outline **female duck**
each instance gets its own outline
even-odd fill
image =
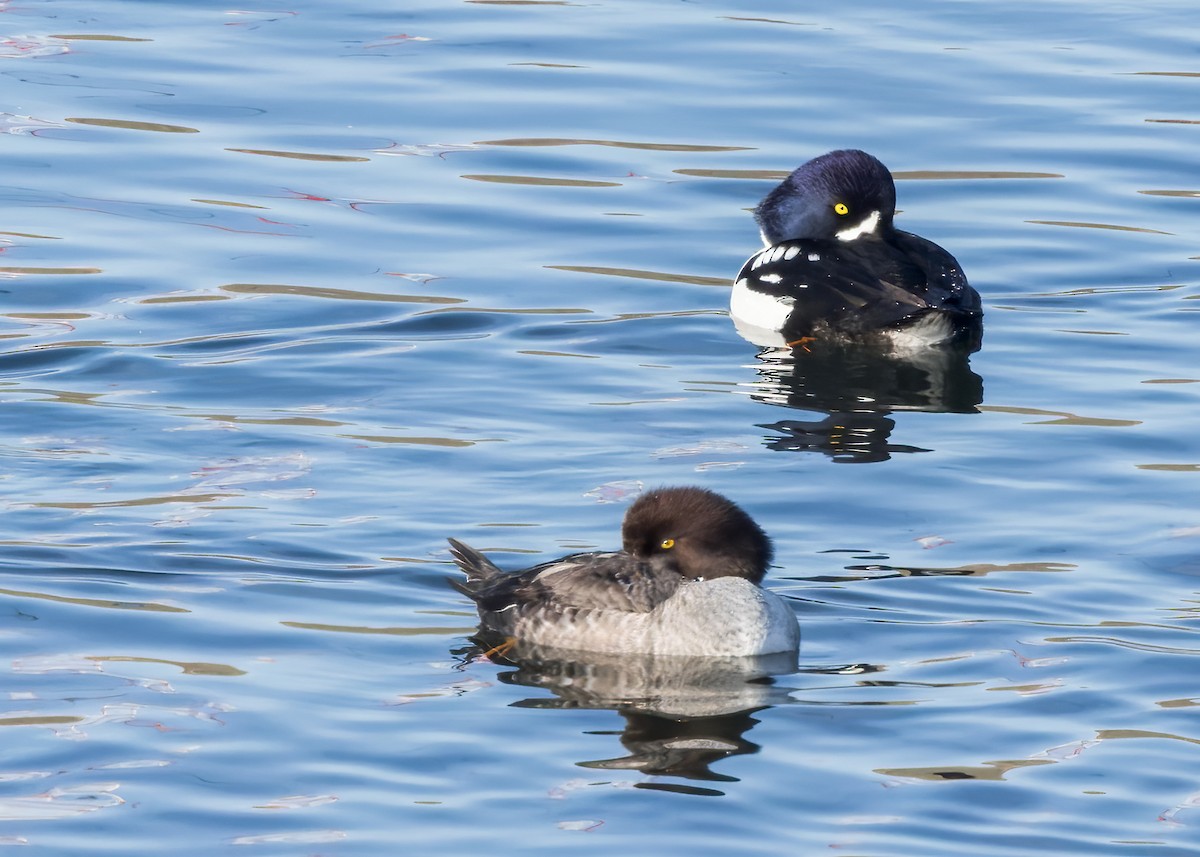
[[[815,158],[798,168],[764,198],[754,212],[766,247],[748,260],[738,274],[731,297],[731,314],[741,334],[757,344],[795,346],[826,335],[860,340],[882,337],[895,346],[915,346],[962,343],[976,349],[981,332],[982,302],[952,255],[931,241],[894,228],[895,186],[889,170],[875,157],[858,150],[837,150]]]
[[[771,540],[745,512],[726,498],[699,487],[662,488],[642,495],[630,506],[622,525],[622,551],[578,553],[511,574],[503,572],[479,552],[454,539],[449,539],[455,561],[467,575],[467,581],[452,583],[477,603],[483,629],[527,644],[595,652],[716,657],[741,657],[796,651],[800,633],[794,612],[778,595],[759,587],[772,556]]]

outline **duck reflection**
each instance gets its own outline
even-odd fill
[[[770,404],[824,414],[812,420],[786,419],[758,426],[778,433],[763,440],[768,448],[783,451],[816,451],[843,462],[879,462],[899,453],[927,452],[926,448],[891,442],[895,421],[888,415],[895,411],[975,413],[983,398],[983,381],[969,366],[969,355],[979,346],[977,341],[958,347],[926,348],[909,352],[887,351],[869,343],[821,342],[807,348],[765,348],[758,353],[757,378],[750,383],[752,398]]]
[[[744,735],[759,721],[751,715],[765,708],[788,702],[790,689],[776,684],[773,677],[793,673],[798,669],[796,652],[741,658],[621,655],[560,650],[518,644],[501,657],[491,654],[491,661],[513,669],[498,676],[503,683],[551,691],[552,696],[541,695],[516,702],[514,706],[544,709],[606,709],[618,712],[626,721],[618,736],[627,754],[614,758],[577,762],[582,768],[638,771],[648,775],[676,777],[694,781],[729,782],[738,778],[713,772],[709,766],[728,757],[758,752],[759,748]],[[638,783],[636,787],[699,794],[722,794],[715,790],[677,783],[650,781]],[[478,656],[483,649],[479,647],[462,654]]]

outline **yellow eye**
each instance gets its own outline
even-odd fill
[[[844,215],[848,214],[849,210],[847,206],[843,203],[839,202],[834,205],[834,211],[839,215]]]
[[[668,550],[674,547],[676,540],[668,538],[661,542],[660,547],[665,550]]]

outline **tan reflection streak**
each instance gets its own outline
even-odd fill
[[[51,35],[50,38],[55,38],[65,40],[105,41],[118,42],[150,42],[154,39],[129,37],[107,34],[62,34],[60,35]]]
[[[1043,573],[1061,573],[1075,570],[1078,566],[1072,563],[1040,562],[1029,562],[1025,563],[995,564],[982,563],[947,567],[912,566],[902,567],[887,565],[872,565],[869,572],[863,573],[852,565],[841,574],[823,574],[813,578],[791,578],[796,579],[817,580],[829,582],[857,581],[909,577],[933,577],[937,576],[958,577],[982,577],[996,573],[1022,572]]]
[[[1137,192],[1146,195],[1170,197],[1196,198],[1200,198],[1200,191],[1182,190],[1141,190]]]
[[[72,275],[95,274],[102,273],[102,269],[98,268],[50,268],[28,267],[0,267],[0,273],[60,275]]]
[[[198,203],[205,204],[263,210],[269,210],[266,206],[257,205],[239,202],[209,199],[193,198],[191,201]]]
[[[995,686],[984,689],[988,692],[1010,692],[1022,695],[1030,695],[1048,692],[1059,688],[1061,683],[1051,682],[1044,683],[1035,683],[1019,685]]]
[[[510,175],[464,174],[460,178],[483,182],[538,186],[589,187],[620,187],[620,183],[613,182],[526,176]]]
[[[930,781],[969,780],[980,780],[1003,781],[1009,771],[1030,767],[1053,764],[1055,760],[1047,759],[1026,760],[990,761],[981,766],[955,766],[882,769],[875,769],[876,773],[886,776],[906,777]]]
[[[347,626],[289,621],[282,621],[280,624],[291,628],[342,633],[377,635],[412,636],[442,636],[468,634],[476,631],[476,626],[464,627],[433,627],[411,628],[396,627],[376,628],[361,626]]]
[[[1033,293],[1027,296],[1034,297],[1055,297],[1092,295],[1173,291],[1184,287],[1180,285],[1154,285],[1150,286],[1089,287],[1082,287],[1053,292]]]
[[[938,569],[918,569],[922,572],[934,571],[943,573],[949,576],[966,573],[962,576],[986,576],[990,574],[1002,572],[1033,572],[1056,573],[1074,571],[1078,566],[1073,563],[1045,562],[1026,562],[1024,563],[992,564],[988,563],[970,564]],[[896,570],[902,574],[912,570],[901,568]]]
[[[1186,737],[1168,733],[1131,729],[1096,730],[1094,740],[1054,748],[1034,755],[1047,758],[1032,758],[1020,760],[987,761],[982,766],[953,766],[883,769],[876,769],[876,773],[891,776],[906,777],[934,781],[967,779],[1003,780],[1006,773],[1020,768],[1047,765],[1077,757],[1079,753],[1098,742],[1116,739],[1135,739],[1150,738],[1175,740],[1200,745],[1200,739]]]
[[[0,589],[0,595],[6,595],[93,607],[99,607],[112,609],[137,610],[150,612],[189,613],[192,612],[184,608],[149,602],[118,601],[61,596],[43,593],[4,589]]]
[[[259,425],[274,425],[324,427],[335,427],[348,424],[344,422],[311,417],[254,418],[250,418],[233,414],[197,414],[199,418],[225,423]]]
[[[593,355],[555,351],[533,350],[518,350],[518,353],[533,356],[564,357],[569,357],[587,359],[599,359],[598,355]]]
[[[478,142],[473,145],[537,147],[591,145],[655,151],[696,152],[722,152],[750,150],[750,147],[638,142],[580,138],[513,138]]]
[[[220,290],[240,294],[266,294],[293,295],[342,300],[412,303],[447,304],[460,304],[466,301],[462,299],[440,296],[379,293],[323,287],[286,284],[247,283],[234,283],[220,286]]]
[[[1193,655],[1200,654],[1200,650],[1156,645],[1136,642],[1109,637],[1082,635],[1061,637],[1045,637],[1046,642],[1055,643],[1096,643],[1109,644],[1124,648],[1140,651],[1173,654]]]
[[[789,171],[769,170],[734,170],[712,169],[675,169],[672,173],[688,176],[710,178],[721,178],[751,180],[772,180],[779,181],[789,176]]]
[[[51,715],[46,716],[6,717],[0,717],[0,726],[50,725],[68,724],[81,722],[84,718],[80,716]]]
[[[1179,698],[1181,699],[1164,700],[1156,703],[1159,707],[1166,708],[1183,708],[1200,706],[1200,699],[1192,698]]]
[[[368,442],[425,445],[454,448],[458,448],[474,446],[477,442],[500,440],[496,439],[465,440],[448,438],[407,436],[365,435],[344,434],[339,436]]]
[[[66,117],[64,121],[77,124],[165,133],[199,133],[198,129],[185,126],[179,126],[157,123],[142,122],[127,120],[81,117]]]
[[[4,317],[21,320],[63,320],[67,321],[87,319],[96,317],[88,313],[52,312],[28,312],[22,313],[19,312],[15,313],[5,313]]]
[[[1035,172],[1013,171],[972,171],[950,170],[946,171],[919,170],[915,171],[896,171],[892,173],[895,180],[980,180],[1007,179],[1031,179],[1064,178],[1062,174]]]
[[[10,235],[16,237],[40,239],[53,240],[62,240],[60,236],[51,236],[32,233],[28,233],[9,231],[0,231],[0,235]]]
[[[585,273],[669,282],[676,282],[707,286],[727,286],[731,283],[729,279],[650,271],[635,269],[587,266],[548,265],[544,267],[549,269],[580,273]]]
[[[204,294],[192,294],[190,295],[174,295],[140,299],[137,303],[144,305],[168,304],[179,303],[223,301],[233,299],[226,295]]]
[[[549,68],[588,68],[585,66],[568,64],[541,62],[519,62],[517,63],[509,63],[510,66],[527,66]]]
[[[1143,121],[1150,123],[1181,124],[1200,124],[1200,120],[1167,119],[1147,119]]]
[[[684,310],[678,311],[643,312],[639,313],[621,313],[605,318],[583,320],[573,323],[582,324],[603,324],[618,323],[631,320],[666,318],[682,318],[704,316],[723,316],[727,315],[724,311],[714,310]],[[736,387],[738,383],[734,382],[701,381],[696,383],[722,384],[731,387]]]
[[[1186,737],[1174,734],[1132,729],[1113,729],[1111,730],[1097,730],[1097,738],[1104,740],[1111,739],[1129,739],[1158,738],[1181,741],[1200,745],[1200,739]]]
[[[44,395],[50,397],[45,401],[78,405],[99,405],[102,401],[105,394],[68,391],[40,388],[25,388],[24,392]],[[75,344],[84,347],[108,344],[101,342],[91,342],[83,341]],[[72,347],[65,344],[47,344],[45,348],[58,347]]]
[[[966,565],[961,567],[983,574],[999,571],[1061,572],[1073,570],[1078,568],[1077,564],[1058,562],[1028,562],[1024,563],[994,564],[984,564]]]
[[[1200,72],[1174,72],[1154,71],[1152,72],[1137,72],[1132,74],[1140,76],[1157,76],[1180,77],[1200,77]]]
[[[1030,220],[1026,223],[1041,225],[1046,225],[1067,227],[1100,229],[1132,232],[1149,234],[1174,235],[1170,233],[1146,228],[1109,224],[1085,222],[1034,220]]]
[[[665,397],[661,398],[639,400],[617,401],[593,401],[586,403],[593,406],[604,407],[639,406],[679,401],[674,398]]]
[[[146,657],[126,656],[89,656],[85,659],[97,662],[117,662],[150,663],[176,666],[185,674],[193,675],[236,676],[246,675],[245,671],[229,665],[204,662],[186,662]]]
[[[448,308],[423,311],[420,315],[426,315],[449,312],[459,312],[468,311],[474,313],[484,313],[528,315],[557,315],[594,314],[594,310],[581,308],[499,308],[477,307],[472,306],[468,308]]]
[[[1200,471],[1200,464],[1172,464],[1162,463],[1160,464],[1139,464],[1135,465],[1136,469],[1142,470],[1153,471],[1186,472],[1195,472]]]
[[[1032,423],[1038,425],[1063,425],[1109,427],[1125,427],[1141,425],[1141,420],[1125,420],[1078,416],[1071,413],[1021,407],[989,405],[980,405],[978,409],[982,411],[1023,415],[1056,417],[1055,419],[1043,420]]]
[[[370,158],[359,156],[350,156],[271,150],[265,150],[234,148],[227,148],[226,151],[256,155],[324,162],[368,162]]]
[[[1084,335],[1111,336],[1125,336],[1131,334],[1123,332],[1098,330],[1076,329],[1060,329],[1060,332]]]
[[[753,22],[779,24],[798,26],[817,26],[817,23],[803,22],[797,22],[784,20],[754,17],[723,16],[719,16],[721,19],[742,22]]]
[[[191,504],[208,502],[240,496],[230,493],[212,493],[204,494],[168,495],[157,497],[138,498],[131,500],[107,501],[91,503],[87,502],[39,502],[31,504],[35,508],[83,509],[92,509],[151,506],[175,503],[187,503]]]

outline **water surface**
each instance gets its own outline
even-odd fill
[[[746,2],[350,2],[243,11],[180,2],[0,2],[0,288],[0,487],[4,488],[0,622],[3,686],[0,841],[37,853],[354,854],[665,850],[704,854],[842,853],[859,855],[1192,854],[1200,847],[1198,620],[1197,245],[1197,64],[1193,3],[928,4],[902,12],[880,3],[783,9]],[[793,601],[804,630],[798,670],[752,686],[701,675],[691,710],[629,703],[626,675],[476,657],[472,605],[448,586],[450,534],[515,567],[573,550],[615,545],[622,509],[642,486],[700,483],[740,501],[776,540],[769,585]],[[759,243],[748,209],[801,160],[843,145],[871,150],[897,174],[901,225],[951,249],[985,299],[984,347],[968,359],[816,352],[782,362],[738,337],[726,314],[730,278]]]

